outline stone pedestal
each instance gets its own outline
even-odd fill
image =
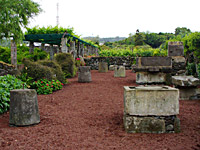
[[[176,115],[180,114],[179,113],[179,91],[178,89],[167,86],[145,86],[131,87],[125,86],[124,89],[124,125],[125,129],[127,132],[136,133],[158,133],[179,132],[180,130],[180,125],[179,120]]]
[[[78,82],[83,82],[81,83],[90,82],[92,81],[91,78],[90,66],[80,66],[78,70]]]
[[[184,56],[184,49],[183,42],[168,42],[168,56]]]
[[[37,94],[35,90],[33,89],[18,89],[16,90],[11,90],[10,93],[10,107],[9,120],[9,124],[12,126],[27,126],[37,124],[40,122],[40,119],[38,107]]]
[[[101,73],[108,72],[108,64],[105,62],[99,62],[98,72],[99,71]]]
[[[115,66],[114,77],[125,77],[126,75],[126,70],[124,66]]]
[[[157,73],[143,72],[136,72],[136,83],[139,84],[158,84],[162,83],[162,84],[166,82],[167,74],[165,73],[159,72],[161,73]]]

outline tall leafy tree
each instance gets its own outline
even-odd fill
[[[18,41],[22,39],[23,37],[23,35],[22,28],[27,26],[28,23],[30,18],[32,18],[37,15],[42,11],[39,4],[30,0],[0,0],[0,39],[5,38],[13,37],[15,41]]]

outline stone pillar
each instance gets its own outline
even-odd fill
[[[98,52],[98,48],[95,48],[95,55],[98,56],[99,56]]]
[[[168,55],[169,57],[174,56],[184,56],[184,49],[183,42],[168,42]]]
[[[9,124],[12,126],[25,126],[37,124],[40,122],[40,119],[38,107],[37,94],[35,90],[33,89],[17,89],[15,90],[11,90],[10,93],[10,107],[9,120]]]
[[[70,43],[70,47],[69,52],[70,53],[72,54],[73,58],[76,58],[76,52],[75,41],[71,41]]]
[[[11,43],[11,64],[15,66],[16,69],[17,67],[17,49],[15,41],[12,40]]]
[[[54,54],[54,48],[52,43],[50,46],[50,60],[53,60]]]
[[[77,45],[77,58],[80,54],[80,42],[78,42]]]
[[[80,56],[82,56],[83,58],[84,54],[84,44],[81,44],[80,47]]]
[[[61,51],[63,53],[67,53],[68,51],[67,42],[67,38],[62,38],[61,41],[61,46],[62,44]]]
[[[34,52],[34,42],[30,42],[29,48],[29,52],[30,54]]]

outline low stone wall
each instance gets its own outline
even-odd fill
[[[14,65],[8,64],[1,61],[0,62],[0,76],[7,75],[8,74],[12,74],[15,68]]]
[[[89,58],[85,58],[84,60],[88,66],[91,66],[91,69],[94,70],[98,70],[98,66],[99,62],[107,62],[108,64],[108,66],[113,65],[121,65],[125,66],[126,70],[130,70],[132,69],[133,61],[136,59],[133,57],[93,57]]]

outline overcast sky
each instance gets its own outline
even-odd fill
[[[147,31],[159,33],[160,32],[167,32],[174,33],[176,27],[186,27],[194,31],[200,31],[200,0],[32,0],[39,3],[44,11],[41,14],[30,21],[29,27],[33,27],[39,25],[40,27],[52,25],[53,26],[57,25],[57,19],[56,21],[57,11],[57,3],[59,3],[59,26],[66,27],[74,27],[76,34],[83,36],[81,37],[89,36],[112,37],[120,36],[123,37],[128,37],[129,33],[135,33],[138,28],[142,33]]]

